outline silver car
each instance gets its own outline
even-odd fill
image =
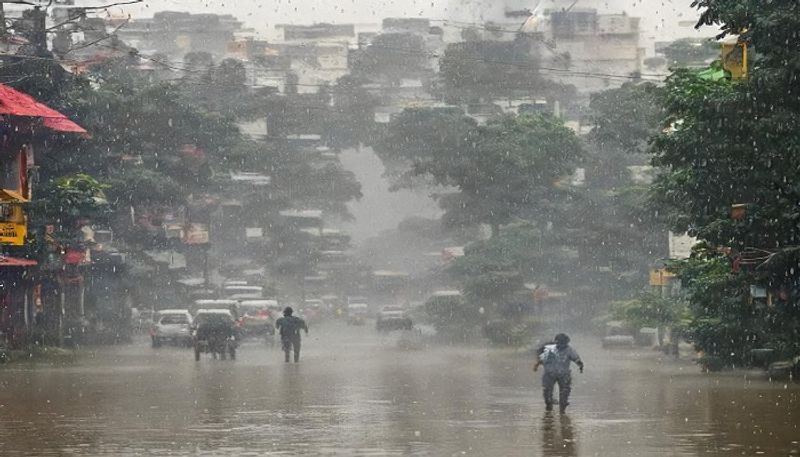
[[[191,345],[192,341],[191,329],[193,321],[191,315],[188,310],[182,309],[171,309],[160,311],[157,316],[151,332],[152,345],[155,349],[165,343],[169,343],[187,346]]]

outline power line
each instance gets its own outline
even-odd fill
[[[624,80],[638,80],[658,78],[659,82],[667,74],[651,74],[629,75],[589,72],[550,67],[545,67],[519,62],[511,62],[481,58],[461,57],[455,60],[478,62],[521,68],[564,76]],[[141,54],[134,49],[131,54],[141,59],[149,61],[172,70],[190,73],[205,73],[206,70],[183,67],[173,63],[150,57]],[[8,55],[8,57],[18,59],[41,60],[52,61],[58,63],[80,63],[79,60],[60,59],[23,55]],[[116,48],[98,44],[99,42],[114,36],[108,35],[84,46],[70,50],[72,51],[95,45],[112,49]],[[1,69],[18,63],[0,65]],[[315,87],[332,87],[329,85],[311,85]],[[432,52],[431,57],[443,57]],[[265,85],[261,87],[275,87]]]

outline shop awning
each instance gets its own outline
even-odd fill
[[[85,129],[65,116],[65,115],[39,102],[29,95],[16,90],[6,85],[0,84],[0,115],[42,118],[44,126],[53,130],[61,132],[88,133]]]
[[[19,258],[3,256],[0,256],[0,268],[5,267],[28,267],[37,265],[37,262],[34,260],[23,258]]]
[[[25,198],[19,193],[13,190],[7,189],[0,189],[0,203],[26,203],[30,201]]]

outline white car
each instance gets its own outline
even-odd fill
[[[152,347],[157,348],[165,343],[169,343],[189,346],[192,341],[191,329],[193,322],[192,316],[187,309],[171,309],[159,311],[156,317],[151,333]]]

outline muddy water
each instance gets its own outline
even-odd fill
[[[330,325],[316,330],[305,342],[303,360],[299,365],[283,365],[281,354],[256,342],[243,346],[236,362],[205,359],[196,364],[189,350],[173,348],[153,350],[142,341],[134,345],[86,353],[78,364],[70,367],[18,366],[0,368],[0,454],[4,456],[106,455],[110,456],[259,455],[311,455],[641,456],[800,455],[800,387],[749,379],[741,374],[703,375],[693,365],[659,360],[651,353],[609,352],[596,348],[592,339],[578,340],[575,345],[587,362],[586,374],[576,374],[572,402],[567,416],[544,413],[537,381],[526,358],[505,352],[457,348],[399,351],[391,339],[381,339],[372,329]]]

